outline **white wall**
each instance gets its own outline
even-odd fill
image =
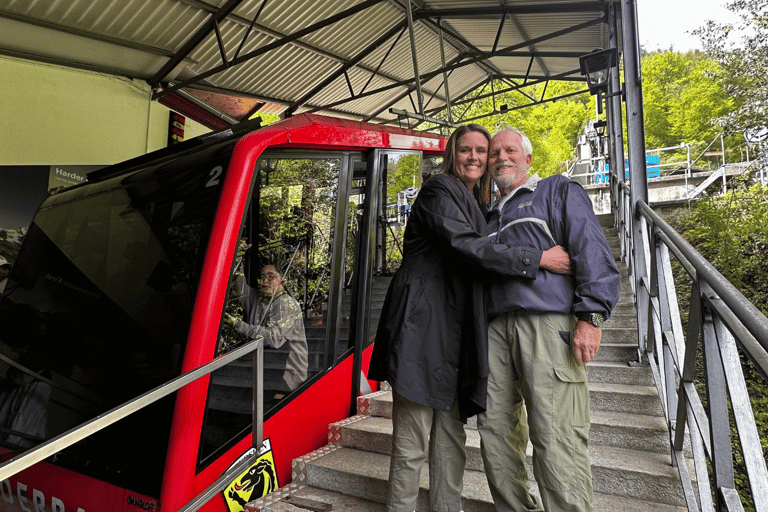
[[[0,56],[0,165],[109,165],[167,146],[169,109],[150,99],[150,89],[146,82],[7,57]],[[185,140],[209,131],[209,129],[187,118],[185,129]]]

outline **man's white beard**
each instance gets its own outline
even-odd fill
[[[505,190],[512,186],[515,181],[515,177],[511,175],[505,176],[493,176],[492,178],[494,182],[501,191]]]

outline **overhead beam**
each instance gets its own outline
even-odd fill
[[[155,87],[207,37],[215,30],[219,41],[220,50],[226,67],[228,65],[219,33],[218,23],[227,17],[243,0],[228,0],[224,5],[209,17],[206,21],[184,44],[175,54],[149,81],[150,87]]]
[[[441,31],[445,32],[448,36],[456,41],[459,45],[449,40],[446,42],[458,53],[463,53],[468,50],[475,51],[480,51],[475,46],[464,38],[448,25],[441,24],[439,20],[432,19],[419,17],[418,21],[428,30],[429,30],[438,38]],[[494,73],[499,71],[491,62],[478,62],[477,65],[483,73]],[[405,8],[402,4],[403,0],[389,0],[389,3],[400,10],[405,15]],[[421,0],[411,0],[418,8],[417,13],[425,9],[425,3]]]
[[[341,76],[346,74],[347,70],[355,66],[364,58],[377,49],[406,26],[407,21],[403,20],[386,32],[371,44],[346,63],[339,69],[317,85],[292,104],[291,104],[286,112],[286,116],[290,116],[301,106],[332,83]],[[350,96],[354,97],[354,93]]]
[[[565,29],[559,30],[519,44],[510,46],[498,52],[498,55],[505,55],[510,52],[514,52],[520,48],[579,30],[606,21],[608,14],[604,14],[599,17],[573,26]],[[444,72],[474,64],[485,59],[485,56],[474,56],[462,62],[450,65],[444,68],[429,72],[419,77],[424,83],[438,75]],[[416,79],[412,79],[402,80],[359,95],[354,99],[358,99],[390,90],[394,88],[405,86],[410,86]],[[328,108],[332,108],[351,100],[346,99],[333,102],[325,106],[314,108],[309,112],[318,112]]]
[[[367,0],[347,9],[274,42],[263,46],[242,56],[237,57],[230,62],[230,66],[236,66],[295,40],[356,14],[385,0]],[[190,79],[153,95],[153,100],[165,95],[209,77],[227,69],[225,65],[219,65],[209,70],[205,71]]]
[[[509,5],[502,6],[459,8],[429,9],[429,8],[420,9],[414,13],[414,18],[460,18],[464,19],[479,18],[497,18],[505,13],[512,14],[540,14],[563,13],[608,12],[608,3],[603,1],[554,4],[549,3],[543,4]]]
[[[227,17],[227,21],[248,28],[248,31],[254,31],[272,38],[281,40],[287,37],[287,35],[255,22],[261,13],[257,13],[256,19],[252,20],[246,19],[236,14],[231,14]],[[299,40],[292,40],[287,43],[303,50],[336,62],[344,65],[348,59]],[[180,2],[205,12],[212,13],[216,12],[218,8],[202,0],[177,0]],[[370,72],[387,80],[396,81],[398,78],[368,67],[358,62],[358,67],[363,70]],[[235,57],[239,56],[241,49],[240,47],[236,53]],[[261,11],[265,4],[262,4]]]
[[[535,101],[525,105],[521,105],[505,109],[504,112],[508,112],[546,103],[553,102],[575,96],[585,94],[589,94],[589,89],[585,89],[583,90],[565,94],[544,100]],[[503,113],[495,109],[494,111],[489,113],[462,120],[461,123],[467,123],[493,115]]]
[[[536,77],[531,81],[526,83],[484,94],[480,94],[468,99],[459,100],[455,100],[453,104],[457,106],[503,93],[510,92],[520,91],[525,88],[531,87],[554,80],[563,81],[569,81],[570,76],[576,75],[578,79],[575,78],[571,81],[584,81],[580,74],[580,69],[575,69],[557,75]],[[441,109],[434,109],[427,112],[429,114],[433,114]],[[535,98],[526,95],[530,100],[535,101]]]

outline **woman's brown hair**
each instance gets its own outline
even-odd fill
[[[441,170],[442,173],[457,177],[455,166],[458,139],[467,133],[473,131],[480,133],[487,139],[489,148],[490,148],[491,135],[485,127],[474,123],[469,123],[458,128],[451,134],[446,144]],[[491,176],[487,168],[475,186],[477,190],[476,196],[482,204],[487,205],[490,201],[490,186]]]

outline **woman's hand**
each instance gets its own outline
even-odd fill
[[[547,250],[543,251],[540,263],[540,267],[555,273],[562,274],[572,274],[571,261],[569,256],[562,246],[557,245]]]

